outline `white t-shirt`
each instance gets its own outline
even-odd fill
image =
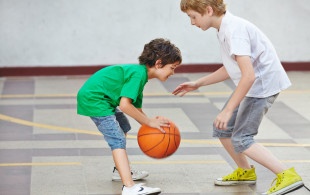
[[[227,11],[224,17],[223,17],[219,32],[217,34],[220,45],[223,63],[229,75],[235,84],[237,86],[241,78],[241,71],[235,59],[235,55],[250,56],[254,69],[256,78],[254,83],[246,96],[251,97],[264,98],[275,94],[287,88],[291,85],[290,81],[282,65],[270,40],[253,24],[243,19],[233,15]]]

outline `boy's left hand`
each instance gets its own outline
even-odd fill
[[[231,112],[223,110],[216,118],[214,122],[215,127],[218,129],[228,130],[227,129],[227,125],[229,121],[233,114],[233,112]]]
[[[170,127],[170,119],[162,116],[156,116],[155,118],[159,120],[165,121],[164,122],[165,124],[166,125],[161,127],[165,127]],[[165,131],[163,128],[161,130],[164,134],[165,132]]]
[[[159,119],[161,119],[167,121],[168,125],[170,120],[170,119],[167,118],[162,116],[157,116],[154,118]]]

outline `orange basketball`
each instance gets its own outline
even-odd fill
[[[138,143],[140,148],[143,152],[145,154],[150,157],[159,159],[164,158],[165,158],[171,155],[178,149],[180,142],[181,138],[179,130],[177,126],[170,119],[170,127],[162,127],[165,131],[165,133],[162,132],[158,129],[150,127],[146,125],[142,125],[139,130],[137,140],[138,138]]]

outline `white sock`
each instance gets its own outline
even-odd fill
[[[123,187],[129,190],[133,190],[136,186],[136,184],[130,187],[127,187],[125,186]]]

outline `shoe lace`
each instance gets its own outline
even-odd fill
[[[131,173],[134,174],[138,174],[142,173],[142,171],[136,170],[131,170]]]
[[[224,177],[223,176],[223,180],[231,180],[236,178],[234,177],[238,178],[240,174],[240,169],[239,169],[235,167],[236,169],[233,173],[228,175]]]
[[[271,187],[269,191],[271,192],[276,191],[276,190],[281,183],[284,177],[285,176],[279,175],[273,180],[273,182],[271,184],[272,187]],[[274,182],[275,180],[276,182],[277,183],[273,186],[272,186]]]
[[[131,169],[131,175],[137,174],[141,174],[142,172],[142,171]],[[113,172],[114,174],[115,170],[118,174],[118,171],[116,167],[114,167]]]

